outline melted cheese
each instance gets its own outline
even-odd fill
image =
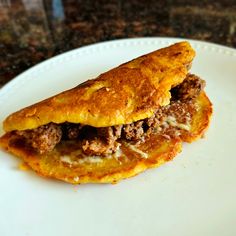
[[[97,163],[101,163],[103,161],[104,157],[94,156],[84,156],[83,158],[78,160],[79,164],[83,164],[85,162],[93,164]]]
[[[119,161],[118,158],[122,155],[122,151],[119,147],[116,152],[112,155],[109,155],[105,157],[97,156],[90,156],[82,155],[83,158],[78,158],[75,160],[74,160],[78,155],[82,153],[82,150],[78,150],[73,152],[69,155],[65,155],[60,157],[60,160],[64,163],[71,165],[69,166],[75,165],[87,163],[95,164],[102,163],[104,159],[110,159],[114,157],[117,161]]]
[[[70,156],[66,155],[62,156],[60,158],[61,161],[70,165],[76,164],[78,162],[73,161]]]
[[[175,117],[173,116],[168,116],[163,124],[164,124],[165,127],[166,123],[174,127],[179,127],[177,128],[183,129],[189,131],[190,131],[191,126],[190,125],[188,122],[186,124],[180,123],[177,122]]]
[[[139,149],[134,145],[133,145],[126,143],[127,146],[132,150],[141,155],[141,157],[147,159],[148,158],[148,154],[144,152]]]

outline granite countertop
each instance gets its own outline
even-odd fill
[[[12,79],[17,75],[34,65],[44,60],[53,56],[72,49],[97,42],[122,38],[151,36],[182,37],[207,41],[221,44],[233,47],[236,47],[236,0],[204,0],[200,1],[190,0],[170,0],[166,1],[150,0],[85,0],[33,0],[0,0],[0,87]]]

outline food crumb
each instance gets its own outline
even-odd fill
[[[23,161],[20,165],[19,163],[19,169],[23,171],[26,171],[30,169],[28,165],[24,162]]]

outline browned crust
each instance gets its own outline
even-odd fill
[[[102,164],[90,163],[85,163],[78,165],[72,167],[59,161],[58,160],[60,153],[49,156],[40,156],[30,150],[19,145],[13,144],[10,143],[11,135],[5,134],[0,140],[0,146],[2,147],[11,153],[19,157],[38,174],[42,176],[62,180],[73,184],[96,183],[115,183],[123,179],[134,176],[149,168],[157,167],[164,163],[173,159],[181,150],[181,142],[179,139],[167,140],[162,137],[158,136],[146,141],[140,149],[145,149],[145,145],[151,147],[146,151],[149,155],[148,159],[143,158],[133,151],[123,145],[122,149],[124,150],[123,156],[119,157],[120,161],[118,161],[114,158],[110,159],[105,158]],[[154,144],[156,149],[151,148]]]
[[[201,137],[204,133],[209,125],[210,120],[212,113],[212,104],[204,92],[203,91],[197,100],[198,107],[198,111],[194,116],[190,132],[186,132],[181,138],[183,140],[177,139],[168,140],[159,135],[153,135],[143,143],[137,146],[138,149],[148,154],[148,158],[143,158],[135,152],[126,147],[123,142],[121,149],[123,154],[118,160],[114,158],[108,160],[104,159],[101,164],[91,163],[82,163],[81,165],[73,166],[64,165],[61,161],[58,161],[63,152],[59,145],[50,155],[39,155],[30,149],[24,146],[20,143],[14,143],[10,141],[11,137],[9,133],[0,138],[0,146],[19,157],[31,167],[35,171],[42,176],[59,179],[73,184],[92,183],[115,183],[121,180],[138,174],[149,168],[157,167],[174,158],[181,150],[181,146],[182,140],[184,141],[191,142]],[[124,154],[128,159],[125,161]],[[68,145],[66,148],[69,149]]]
[[[171,87],[182,82],[188,71],[187,67],[192,61],[196,53],[187,42],[182,42],[166,48],[155,51],[124,64],[101,75],[97,79],[88,81],[70,90],[64,92],[12,114],[4,122],[4,128],[6,132],[17,130],[31,129],[50,122],[59,123],[67,122],[87,124],[96,127],[111,126],[119,124],[124,124],[150,117],[159,106],[167,105],[169,103]],[[54,150],[46,155],[40,155],[28,147],[20,140],[14,137],[13,133],[7,133],[0,138],[0,146],[19,157],[36,172],[40,175],[65,181],[73,184],[92,183],[114,183],[126,178],[133,176],[149,168],[157,167],[166,162],[173,159],[181,150],[182,141],[191,142],[203,136],[208,127],[212,113],[212,104],[204,92],[202,92],[197,100],[198,111],[193,118],[190,131],[182,133],[181,138],[167,139],[160,135],[155,134],[151,136],[143,143],[136,146],[138,150],[146,154],[148,158],[144,158],[140,153],[130,148],[123,142],[121,146],[121,153],[119,157],[105,158],[96,163],[92,162],[82,162],[74,164],[69,164],[62,161],[61,156],[63,156],[66,150],[70,157],[70,144],[65,142],[58,144]]]
[[[102,74],[97,78],[86,82],[74,88],[14,113],[5,120],[3,125],[5,131],[32,129],[51,122],[58,123],[62,123],[66,121],[74,123],[80,123],[90,125],[96,127],[105,127],[114,125],[131,123],[138,120],[150,117],[159,106],[168,105],[170,97],[170,88],[182,82],[188,72],[188,68],[196,54],[188,42],[181,42],[153,52],[133,60]]]
[[[196,114],[193,117],[191,125],[191,129],[190,132],[186,132],[181,135],[181,139],[185,142],[189,142],[190,143],[200,138],[202,138],[207,129],[208,129],[213,111],[212,103],[211,102],[204,91],[200,94],[200,95],[196,101],[196,103],[198,110]]]

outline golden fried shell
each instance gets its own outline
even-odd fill
[[[27,146],[20,140],[16,138],[10,133],[5,134],[0,140],[0,146],[19,157],[29,166],[40,175],[47,177],[54,178],[75,184],[86,183],[115,183],[122,179],[130,177],[142,172],[148,168],[156,167],[174,158],[181,150],[182,141],[186,141],[190,142],[202,136],[209,124],[212,111],[212,105],[205,93],[203,91],[197,100],[198,107],[197,111],[194,115],[191,125],[190,131],[184,133],[181,138],[169,139],[159,135],[153,135],[146,139],[144,143],[133,145],[123,142],[120,148],[120,151],[111,156],[105,157],[94,157],[84,156],[78,148],[77,141],[64,141],[58,144],[53,151],[47,154],[41,155],[38,154]]]
[[[32,129],[51,122],[58,123],[68,122],[75,123],[80,123],[96,127],[103,127],[129,123],[152,116],[153,113],[159,106],[168,105],[170,97],[170,88],[182,82],[186,76],[189,67],[195,55],[195,53],[188,42],[181,42],[168,47],[161,49],[140,57],[102,74],[94,80],[90,80],[70,90],[64,92],[14,113],[5,120],[3,126],[5,131]]]

